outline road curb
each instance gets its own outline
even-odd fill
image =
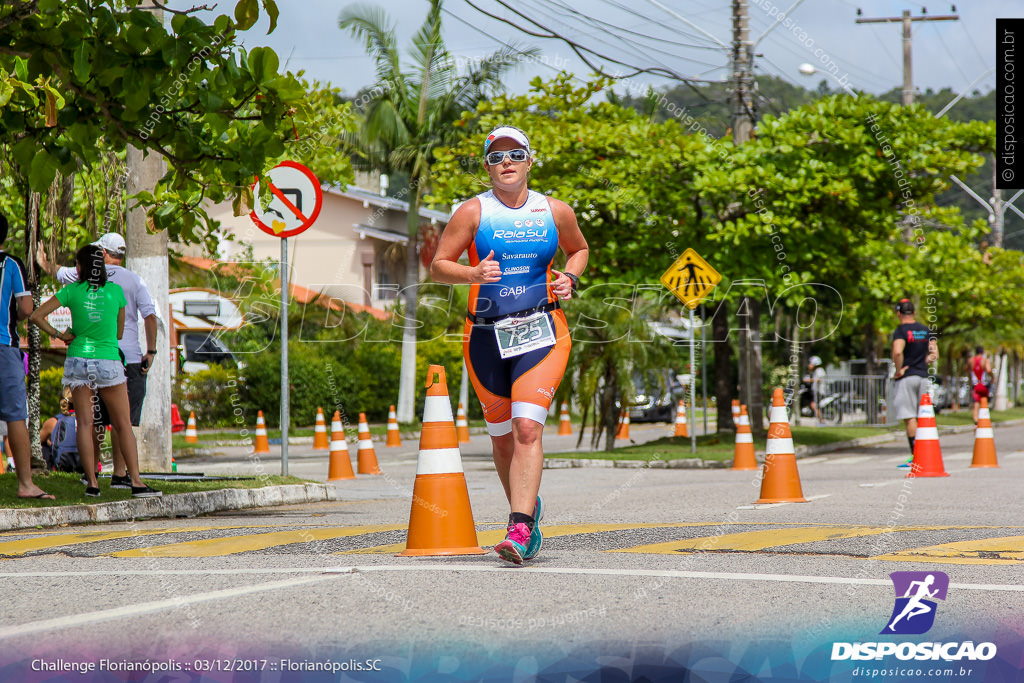
[[[100,523],[129,521],[137,519],[191,517],[222,511],[339,500],[337,489],[332,485],[317,483],[270,486],[254,489],[229,489],[165,495],[157,498],[141,498],[105,503],[19,509],[0,509],[0,531],[74,524]]]

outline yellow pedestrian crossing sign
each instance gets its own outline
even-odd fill
[[[694,309],[708,296],[723,277],[692,248],[688,248],[660,278],[661,283],[689,308]]]

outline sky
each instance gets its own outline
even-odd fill
[[[797,0],[749,0],[751,35],[756,44],[755,74],[770,74],[805,87],[814,87],[825,78],[834,89],[844,74],[853,88],[877,94],[902,84],[901,24],[855,24],[859,7],[865,17],[898,16],[908,8],[914,17],[950,14],[950,3],[895,2],[887,0],[804,0],[788,15],[791,25],[780,24],[770,31],[775,16],[790,9]],[[720,80],[728,76],[728,55],[724,46],[731,42],[731,1],[722,0],[512,0],[506,4],[609,57],[647,67],[663,67],[687,78]],[[384,0],[356,3],[321,0],[276,0],[281,11],[278,28],[267,36],[265,19],[244,35],[246,47],[271,46],[291,71],[304,70],[308,78],[330,83],[349,96],[374,82],[374,66],[358,41],[337,27],[341,9],[356,5],[382,8],[396,22],[399,44],[405,46],[422,22],[429,5],[428,0]],[[1024,3],[995,0],[962,0],[956,4],[959,21],[916,22],[913,34],[914,83],[917,89],[990,90],[994,85],[994,52],[995,17],[1024,15]],[[532,37],[475,9],[469,3],[523,25],[525,21],[494,0],[444,0],[444,39],[459,64],[470,64],[508,43],[542,49],[541,58],[520,64],[506,79],[505,88],[513,93],[525,92],[533,76],[550,77],[563,68],[585,79],[591,70],[561,41]],[[670,78],[641,76],[620,83],[620,90],[674,85]],[[816,73],[809,77],[798,72],[802,63],[818,64],[833,61],[838,68],[837,76]],[[599,59],[609,73],[626,68]],[[176,1],[174,8],[200,3]],[[234,3],[226,0],[217,12]]]

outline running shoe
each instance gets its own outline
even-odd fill
[[[85,490],[85,496],[90,497],[98,497],[101,495],[100,488],[96,487],[87,486]]]
[[[531,536],[530,531],[526,524],[522,523],[514,524],[510,523],[506,537],[502,542],[495,546],[494,550],[503,559],[517,565],[523,564],[524,557],[530,542]]]
[[[147,485],[140,487],[131,486],[132,496],[134,498],[142,498],[159,497],[163,495],[161,491],[153,489]]]
[[[913,458],[914,457],[910,457],[906,462],[896,466],[899,468],[909,468],[912,466]]]
[[[532,559],[537,555],[542,546],[543,538],[539,525],[543,515],[543,506],[541,497],[538,494],[533,516],[535,521],[533,530],[530,537],[530,542],[522,559]]]
[[[129,475],[119,476],[112,473],[110,488],[117,489],[128,489],[132,487],[131,483],[131,479]]]

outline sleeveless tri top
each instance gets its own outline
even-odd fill
[[[511,208],[502,204],[490,190],[477,196],[481,210],[479,227],[468,251],[471,266],[475,266],[493,250],[493,258],[501,266],[501,279],[497,282],[471,285],[468,306],[470,313],[487,318],[509,315],[557,301],[550,288],[550,269],[558,247],[558,234],[547,198],[541,193],[529,191],[526,202],[519,208]]]

